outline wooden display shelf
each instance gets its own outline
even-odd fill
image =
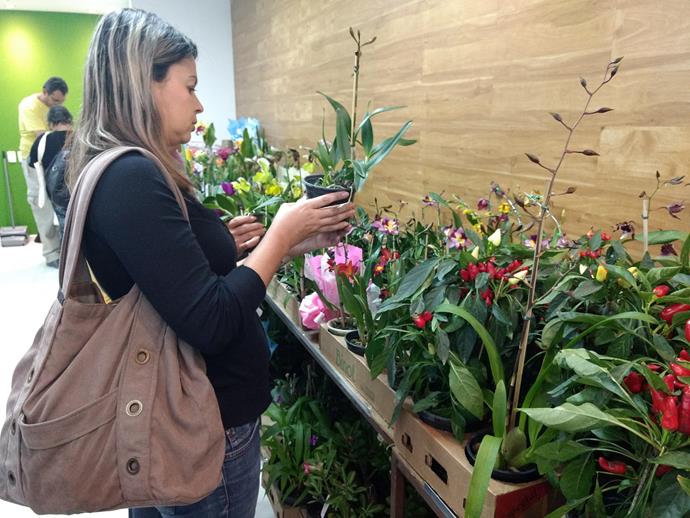
[[[322,327],[319,332],[304,330],[299,320],[297,299],[276,281],[272,281],[267,291],[266,302],[362,415],[385,441],[393,444],[391,460],[391,518],[404,517],[404,479],[408,480],[437,516],[445,518],[464,517],[464,505],[471,475],[471,467],[465,456],[463,446],[448,433],[438,431],[426,425],[407,409],[403,409],[400,418],[393,426],[389,426],[394,404],[394,391],[389,388],[384,374],[372,380],[365,359],[349,351],[342,338],[334,336]],[[534,518],[546,515],[552,504],[554,492],[545,480],[524,484],[506,484],[492,479],[486,498],[482,517],[503,518]]]

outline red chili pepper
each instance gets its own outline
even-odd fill
[[[676,303],[668,306],[663,309],[660,314],[660,318],[670,324],[672,324],[673,316],[680,312],[690,311],[690,304]]]
[[[624,475],[627,467],[626,464],[620,461],[610,461],[601,455],[598,459],[598,464],[602,470],[606,471],[610,473]]]
[[[661,425],[664,429],[671,431],[676,431],[679,427],[679,418],[676,397],[672,396],[666,396],[664,400],[664,406],[662,414]]]
[[[637,393],[641,392],[644,380],[643,376],[635,371],[631,371],[628,375],[623,378],[625,384],[631,393]]]
[[[683,387],[683,393],[681,397],[681,401],[679,411],[679,422],[678,431],[686,435],[690,435],[690,386]]]
[[[473,263],[470,263],[467,268],[467,269],[469,276],[469,280],[474,280],[477,276],[479,272],[479,269],[477,265]]]
[[[675,376],[672,374],[668,374],[663,378],[668,388],[669,392],[673,392],[675,387],[674,388]]]
[[[684,332],[686,340],[690,342],[690,319],[689,319],[685,321]],[[687,355],[687,350],[686,352],[686,357]]]
[[[424,329],[426,325],[426,321],[424,320],[423,316],[419,315],[418,316],[414,316],[412,319],[416,327],[420,329]]]
[[[604,241],[609,241],[611,240],[611,236],[606,233],[607,232],[602,232],[601,235],[601,240]]]
[[[678,359],[686,361],[690,361],[690,354],[686,349],[682,349],[680,353],[679,354]],[[687,323],[686,321],[686,325],[687,327]]]
[[[480,295],[481,297],[485,302],[487,306],[491,305],[493,301],[493,293],[491,289],[490,288],[486,288]]]
[[[672,466],[666,465],[660,465],[656,468],[655,472],[655,476],[657,477],[661,477],[672,470]]]
[[[424,320],[426,322],[428,322],[432,320],[433,316],[431,312],[429,311],[424,311],[421,316]]]
[[[656,372],[658,372],[661,368],[661,366],[657,364],[646,364],[646,367],[650,370]]]
[[[663,297],[667,295],[671,290],[670,286],[664,285],[657,285],[652,291],[653,294],[657,297]]]
[[[652,399],[652,407],[655,414],[657,414],[663,411],[665,405],[664,400],[664,396],[659,392],[651,387],[650,391]]]
[[[671,369],[675,376],[679,377],[684,376],[690,376],[690,369],[687,368],[680,365],[676,363],[670,363],[669,365]]]

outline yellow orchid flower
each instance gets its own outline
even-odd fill
[[[595,276],[596,280],[603,283],[606,279],[608,275],[608,270],[603,265],[599,265],[597,268],[596,274]]]
[[[250,191],[251,189],[251,185],[245,178],[241,177],[236,181],[232,182],[232,185],[235,190],[239,192],[246,193]]]
[[[278,183],[274,180],[265,188],[265,193],[271,196],[278,196],[282,193],[282,189]]]

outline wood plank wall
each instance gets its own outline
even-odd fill
[[[408,108],[380,117],[375,137],[388,136],[408,117],[415,121],[410,135],[419,141],[415,146],[395,150],[386,163],[374,171],[358,203],[368,207],[376,196],[383,205],[403,199],[419,208],[418,200],[428,191],[455,193],[470,202],[487,193],[491,179],[515,191],[544,190],[545,171],[530,164],[523,153],[532,152],[552,164],[564,144],[565,130],[547,114],[554,111],[571,121],[587,99],[579,83],[580,75],[593,83],[599,80],[608,61],[625,55],[619,74],[595,99],[595,106],[611,106],[615,111],[586,119],[571,147],[596,149],[602,157],[569,156],[556,187],[576,186],[577,194],[556,198],[557,212],[564,211],[564,227],[573,236],[593,226],[606,229],[623,220],[634,220],[641,231],[639,192],[654,190],[656,169],[665,177],[687,174],[690,161],[690,3],[686,0],[328,0],[232,0],[232,23],[238,116],[259,117],[272,143],[314,146],[321,133],[322,117],[325,109],[327,134],[334,134],[332,111],[315,91],[322,90],[350,107],[353,43],[347,31],[350,26],[360,29],[364,38],[374,35],[379,39],[363,51],[360,102],[371,101],[374,107],[400,103]],[[689,208],[675,221],[662,210],[653,210],[650,228],[688,228]],[[683,186],[663,189],[653,203],[653,209],[677,201],[690,201],[690,188]]]

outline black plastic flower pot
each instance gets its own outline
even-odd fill
[[[309,175],[303,179],[306,193],[308,199],[314,198],[328,194],[339,192],[348,192],[350,195],[348,199],[331,203],[327,206],[332,206],[339,205],[346,202],[354,200],[354,190],[343,187],[325,187],[321,186],[321,179],[325,176],[320,174],[318,175]]]
[[[451,419],[440,415],[436,414],[429,410],[423,410],[416,413],[421,421],[436,429],[452,433],[452,428]]]
[[[349,350],[355,354],[361,356],[365,356],[365,348],[359,339],[358,331],[350,331],[345,337],[346,343]]]
[[[519,469],[512,470],[504,469],[493,469],[491,477],[496,480],[512,483],[525,483],[537,480],[541,477],[535,464],[529,464]],[[470,464],[474,466],[476,460],[476,456],[482,439],[487,433],[477,433],[468,440],[465,446],[465,453]]]

